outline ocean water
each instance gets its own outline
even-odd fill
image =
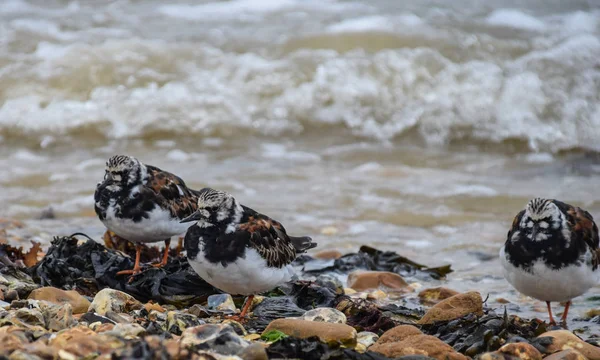
[[[393,251],[433,266],[450,263],[455,270],[443,284],[458,290],[476,289],[489,296],[488,305],[500,308],[497,298],[510,300],[509,311],[546,319],[544,305],[517,295],[503,279],[497,256],[512,220],[532,196],[552,197],[583,207],[600,218],[600,141],[600,2],[544,0],[520,1],[431,0],[323,1],[312,0],[144,1],[3,0],[0,4],[0,199],[0,217],[22,219],[28,227],[19,234],[25,244],[31,238],[47,243],[55,235],[82,231],[99,238],[103,230],[93,211],[93,190],[103,175],[104,161],[113,154],[126,153],[182,176],[192,187],[210,186],[230,191],[246,204],[283,222],[291,233],[312,235],[322,249],[356,250],[362,243]],[[574,302],[573,319],[600,303],[588,299],[600,290],[596,288]],[[54,219],[39,219],[51,211]],[[414,278],[428,287],[434,283]]]

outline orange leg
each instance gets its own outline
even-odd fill
[[[571,304],[571,301],[568,301],[565,306],[565,308],[563,314],[561,318],[561,322],[564,324],[566,324],[567,317],[569,308]]]
[[[161,262],[157,264],[153,264],[152,266],[157,267],[162,267],[166,265],[167,265],[168,260],[168,256],[169,248],[171,240],[170,239],[166,239],[168,240],[165,240],[165,248],[162,260]]]
[[[178,240],[178,244],[176,248],[176,255],[178,258],[181,254],[182,249],[183,251],[183,243],[184,239],[183,237],[179,237]]]
[[[142,247],[142,245],[136,243],[136,257],[134,267],[132,270],[125,270],[117,272],[117,275],[136,275],[140,273],[141,271],[140,262],[140,258]]]
[[[238,315],[229,316],[226,318],[241,322],[246,320],[246,314],[252,303],[254,296],[255,295],[250,295],[246,300],[245,304],[240,314]]]
[[[554,319],[552,314],[551,305],[549,301],[546,301],[548,311],[549,315],[549,320],[550,320],[549,324],[552,325],[556,325],[556,323]]]

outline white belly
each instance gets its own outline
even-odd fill
[[[549,268],[541,261],[536,262],[531,268],[532,272],[528,272],[516,267],[509,263],[505,255],[503,246],[500,252],[500,259],[503,266],[504,275],[508,282],[517,290],[523,294],[539,300],[546,301],[561,302],[570,300],[585,293],[585,292],[598,283],[598,275],[599,271],[593,271],[590,263],[591,259],[591,253],[586,254],[586,260],[578,266],[569,266],[556,270]]]
[[[294,272],[291,266],[287,266],[282,268],[271,268],[267,267],[266,261],[262,259],[256,250],[247,248],[245,258],[239,258],[235,261],[224,266],[220,263],[212,263],[205,259],[201,248],[195,259],[188,259],[191,266],[198,275],[211,285],[225,292],[235,295],[249,295],[258,294],[272,289],[292,279]]]
[[[138,223],[128,219],[119,218],[115,216],[115,207],[111,204],[107,209],[105,219],[102,221],[107,228],[123,238],[133,242],[144,242],[142,243],[163,241],[169,239],[173,236],[185,233],[192,223],[186,223],[182,224],[176,219],[171,218],[170,213],[157,207],[150,212],[148,218],[143,218]]]

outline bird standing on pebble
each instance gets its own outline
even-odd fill
[[[152,266],[160,267],[167,264],[170,241],[171,236],[183,234],[189,226],[180,221],[195,212],[197,208],[198,191],[188,188],[182,179],[170,173],[153,166],[144,164],[134,157],[122,155],[116,155],[107,160],[104,180],[98,184],[94,196],[96,214],[108,229],[117,235],[136,244],[136,256],[134,268],[130,270],[119,271],[118,275],[130,274],[135,275],[141,272],[140,263],[141,243],[165,241],[165,251],[161,262]]]
[[[506,242],[500,251],[500,260],[503,266],[505,279],[522,294],[547,302],[550,324],[555,324],[551,309],[551,302],[566,302],[561,321],[566,324],[568,311],[572,299],[583,294],[598,283],[600,257],[598,229],[591,214],[580,208],[556,200],[535,198],[515,217]]]
[[[187,223],[195,220],[196,224],[190,227],[185,237],[184,245],[190,265],[200,277],[213,286],[230,294],[249,296],[239,316],[233,317],[239,320],[244,318],[255,294],[267,291],[293,279],[294,272],[290,264],[294,261],[297,255],[317,246],[310,237],[291,237],[280,223],[241,204],[231,195],[225,192],[207,188],[199,191],[197,211],[182,221]]]

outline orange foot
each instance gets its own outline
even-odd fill
[[[233,320],[242,323],[248,321],[248,317],[246,315],[253,300],[254,296],[255,295],[250,295],[246,300],[246,302],[240,314],[238,315],[234,315],[226,316],[227,319]]]
[[[117,272],[117,275],[131,275],[128,282],[131,283],[136,275],[140,273],[141,273],[140,261],[140,257],[142,248],[142,245],[136,244],[136,257],[134,267],[132,270],[125,270]]]
[[[154,264],[152,264],[153,267],[160,268],[166,266],[168,262],[168,255],[170,243],[170,239],[166,240],[165,241],[165,248],[164,252],[163,257],[160,263]]]

